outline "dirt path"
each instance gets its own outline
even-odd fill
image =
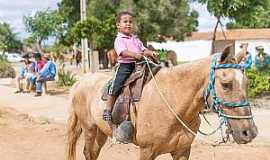
[[[1,160],[60,160],[64,159],[65,129],[63,124],[51,123],[45,119],[34,119],[24,114],[19,113],[12,109],[0,107],[0,154]],[[191,156],[190,160],[222,160],[226,159],[235,160],[265,160],[270,159],[270,134],[269,136],[270,127],[269,123],[264,122],[270,122],[269,110],[256,110],[257,117],[256,122],[260,130],[260,133],[257,139],[251,143],[247,145],[227,144],[216,147],[212,147],[199,141],[197,141],[193,144]],[[101,153],[99,160],[137,160],[139,153],[138,147],[131,145],[112,145],[106,144]],[[80,140],[78,147],[78,159],[80,160],[84,159],[82,153],[82,140]],[[170,155],[163,155],[158,158],[158,160],[171,160]]]

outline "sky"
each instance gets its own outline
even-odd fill
[[[12,29],[17,33],[20,38],[25,37],[28,35],[23,24],[22,20],[24,15],[29,15],[33,14],[37,11],[42,10],[46,10],[47,8],[56,9],[57,7],[57,2],[61,1],[59,0],[0,0],[0,22],[6,22],[10,24]],[[199,13],[199,25],[198,30],[203,32],[204,31],[212,31],[216,22],[215,18],[209,14],[210,13],[206,10],[206,6],[197,3],[193,3],[190,8],[197,10]]]

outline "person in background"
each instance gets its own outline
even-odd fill
[[[40,53],[36,53],[33,55],[35,59],[34,64],[35,62],[34,68],[35,66],[34,70],[34,74],[31,75],[27,77],[27,80],[29,84],[30,84],[28,89],[27,90],[28,93],[31,92],[31,91],[35,86],[38,73],[39,73],[44,66],[45,65],[45,61],[43,59],[42,61],[41,55]]]
[[[269,69],[270,67],[270,57],[266,52],[265,54],[264,49],[262,46],[258,46],[256,47],[257,55],[255,57],[255,66],[257,70],[262,70]]]
[[[18,89],[15,93],[19,93],[24,92],[23,85],[22,87],[22,83],[21,81],[25,79],[33,73],[34,69],[34,62],[31,61],[30,58],[29,54],[25,54],[21,57],[25,59],[23,59],[23,64],[24,62],[23,66],[20,67],[19,71],[19,75],[16,79],[16,85]],[[26,87],[27,90],[29,84],[27,82]]]
[[[78,50],[76,53],[75,57],[76,63],[76,67],[81,67],[82,55],[81,51]]]
[[[43,68],[37,73],[36,84],[36,92],[35,97],[43,95],[42,94],[42,87],[43,83],[47,81],[51,81],[55,80],[56,72],[56,65],[51,61],[50,56],[49,54],[44,54],[42,60],[43,58],[43,60],[45,64]]]
[[[252,65],[252,56],[250,52],[246,50],[247,51],[243,54],[245,54],[240,63],[240,64],[243,68],[244,70],[251,69]],[[240,48],[243,49],[244,45],[249,45],[247,44],[242,44],[241,43]]]

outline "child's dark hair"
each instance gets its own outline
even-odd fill
[[[119,23],[121,19],[122,16],[125,15],[130,15],[131,17],[135,17],[134,16],[131,12],[127,11],[123,11],[119,13],[118,14],[116,18],[116,22]]]

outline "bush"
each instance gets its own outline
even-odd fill
[[[253,68],[254,69],[248,70],[247,69],[246,74],[249,80],[248,93],[249,97],[253,98],[256,97],[267,94],[270,94],[270,71],[266,70],[262,71],[259,71]]]
[[[75,76],[69,71],[65,71],[64,69],[60,69],[58,72],[58,79],[57,84],[61,86],[71,86],[77,81]]]
[[[4,56],[0,56],[0,78],[15,78],[16,74],[14,68],[7,62],[5,57]]]

